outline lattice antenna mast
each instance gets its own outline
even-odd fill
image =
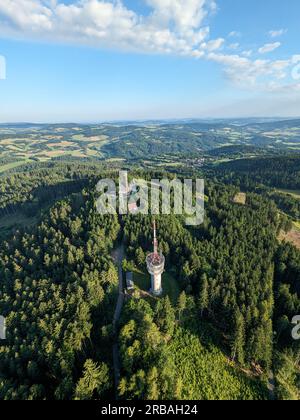
[[[157,236],[156,227],[156,223],[155,219],[153,223],[154,237],[154,254],[157,255],[158,255],[158,243]]]

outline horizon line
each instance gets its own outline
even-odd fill
[[[106,124],[129,123],[136,123],[159,122],[165,122],[188,121],[215,121],[222,120],[226,121],[239,120],[257,120],[261,119],[268,120],[291,121],[300,119],[300,115],[298,116],[288,117],[278,116],[268,117],[264,116],[234,117],[186,117],[164,118],[130,119],[117,119],[98,121],[94,121],[76,122],[71,120],[58,122],[59,121],[47,121],[49,122],[41,121],[22,121],[4,122],[0,122],[0,126],[13,125],[61,125],[59,124],[68,125],[86,125],[97,124],[101,125]]]

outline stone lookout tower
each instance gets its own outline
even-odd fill
[[[154,252],[148,255],[146,260],[148,272],[150,273],[151,277],[151,293],[155,296],[161,296],[162,292],[163,292],[162,287],[162,275],[164,271],[165,265],[165,258],[161,252],[158,252],[158,242],[156,232],[156,223],[154,220],[153,224],[154,236]]]

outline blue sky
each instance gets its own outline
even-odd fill
[[[133,119],[260,116],[300,116],[300,66],[299,35],[300,1],[288,0],[288,7],[280,0],[129,0],[125,1],[77,0],[0,0],[0,54],[6,59],[6,80],[0,80],[0,122],[24,121],[59,122],[65,121],[88,122],[122,119]]]

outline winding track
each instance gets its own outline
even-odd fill
[[[115,311],[113,321],[113,332],[114,336],[113,353],[114,376],[115,382],[115,387],[116,399],[118,399],[118,390],[120,379],[120,362],[118,341],[118,337],[117,330],[118,324],[121,314],[124,302],[124,286],[123,279],[122,262],[124,258],[125,252],[123,243],[114,251],[113,256],[115,262],[118,266],[119,284],[118,300]]]

